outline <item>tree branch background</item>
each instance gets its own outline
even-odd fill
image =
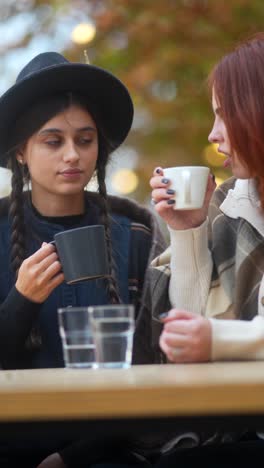
[[[192,165],[209,165],[220,182],[231,174],[222,168],[223,158],[216,154],[215,148],[208,144],[207,137],[213,121],[209,94],[206,85],[206,76],[220,57],[241,40],[263,29],[264,11],[264,0],[85,0],[56,0],[47,2],[43,0],[2,0],[0,8],[0,29],[2,40],[0,46],[0,77],[1,93],[13,83],[19,70],[37,53],[47,50],[56,50],[63,53],[69,60],[85,62],[84,51],[88,54],[90,63],[104,67],[119,77],[129,89],[135,105],[135,116],[133,128],[124,146],[113,158],[113,167],[125,165],[132,167],[140,182],[129,195],[141,202],[147,202],[150,192],[148,181],[155,166]],[[78,23],[92,22],[96,31],[94,39],[86,44],[75,44],[67,31]],[[25,26],[21,33],[15,23],[24,16]]]

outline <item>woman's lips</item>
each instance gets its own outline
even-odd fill
[[[230,154],[227,153],[221,150],[221,148],[218,148],[218,152],[225,156],[226,156],[226,158],[223,164],[224,168],[230,167],[231,163],[231,158]]]
[[[230,167],[231,163],[231,159],[232,158],[228,157],[227,158],[224,162],[223,164],[224,168]]]
[[[70,179],[75,178],[79,178],[81,176],[82,172],[81,170],[75,169],[71,169],[60,172],[59,174],[65,178]]]

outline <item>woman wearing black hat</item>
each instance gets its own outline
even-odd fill
[[[110,153],[124,141],[131,127],[133,115],[133,105],[127,89],[117,78],[104,70],[91,65],[69,62],[60,54],[49,52],[37,56],[21,71],[15,84],[0,99],[0,164],[12,170],[12,191],[9,198],[0,201],[0,361],[4,369],[26,368],[63,367],[62,350],[57,321],[57,308],[62,306],[98,304],[122,302],[136,304],[136,323],[134,363],[159,361],[159,354],[148,347],[149,341],[138,318],[150,314],[150,305],[147,301],[145,274],[147,263],[166,247],[154,218],[149,211],[128,200],[106,195],[105,172]],[[108,279],[97,280],[74,285],[66,285],[54,246],[49,243],[59,231],[92,224],[101,224],[105,226],[111,275]],[[98,193],[92,193],[84,190],[94,174],[98,175]],[[25,191],[26,183],[30,183],[30,189]]]

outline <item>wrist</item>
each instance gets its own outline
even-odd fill
[[[173,222],[167,223],[168,229],[172,231],[183,231],[200,228],[206,222],[207,218],[208,217],[203,218],[203,219],[191,222]]]

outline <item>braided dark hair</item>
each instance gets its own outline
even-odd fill
[[[11,220],[11,264],[13,271],[17,274],[20,266],[25,257],[25,228],[23,206],[23,191],[24,183],[23,170],[23,166],[19,164],[15,158],[10,159],[10,167],[12,171],[11,187],[12,187],[10,198],[9,216]]]
[[[101,221],[105,228],[107,248],[108,254],[108,258],[110,269],[110,275],[108,278],[108,291],[111,304],[121,303],[116,277],[114,261],[112,253],[111,233],[110,228],[110,217],[109,213],[106,187],[105,180],[106,167],[109,156],[111,149],[102,134],[98,130],[99,140],[99,151],[96,168],[97,172],[98,188],[99,193],[102,197],[101,212]]]
[[[96,168],[99,190],[102,199],[101,208],[101,221],[105,228],[109,264],[110,266],[110,275],[107,279],[107,287],[111,303],[121,303],[116,277],[114,261],[112,253],[112,248],[110,226],[110,220],[105,179],[106,167],[110,154],[112,150],[111,143],[107,141],[103,133],[98,116],[96,114],[96,105],[91,106],[91,103],[87,103],[84,97],[70,93],[66,93],[63,95],[50,97],[30,108],[29,111],[18,119],[12,137],[13,148],[9,151],[9,166],[12,171],[12,189],[10,197],[10,203],[9,214],[11,221],[11,264],[13,269],[17,274],[18,270],[26,255],[25,247],[25,228],[23,204],[23,190],[25,182],[30,179],[27,167],[18,163],[16,157],[17,153],[26,143],[29,138],[50,119],[64,110],[75,104],[87,110],[92,116],[96,124],[98,132],[98,142],[99,148]]]

